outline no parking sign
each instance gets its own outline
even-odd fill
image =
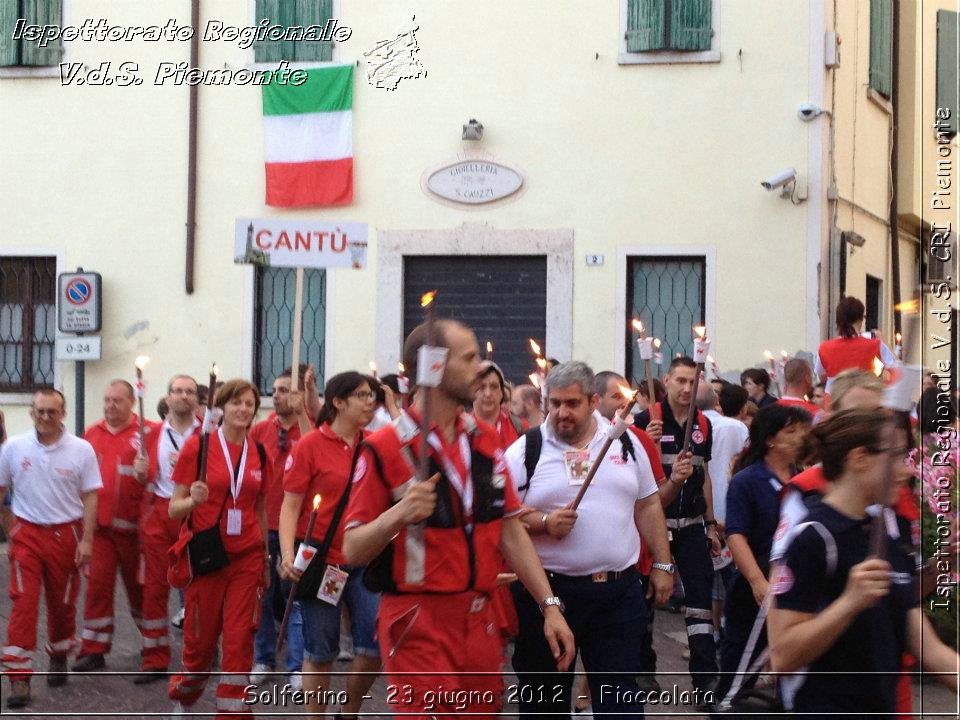
[[[68,333],[79,333],[98,332],[101,328],[101,274],[94,272],[75,272],[73,273],[61,273],[58,277],[58,296],[57,300],[58,318],[58,331]]]

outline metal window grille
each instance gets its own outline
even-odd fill
[[[634,334],[628,322],[636,317],[642,321],[648,334],[660,339],[663,358],[662,372],[666,372],[668,364],[677,353],[692,356],[693,350],[692,327],[705,323],[705,279],[706,257],[680,257],[642,256],[628,258],[626,337],[626,373],[629,378],[645,376]]]
[[[31,391],[41,387],[52,387],[54,379],[54,353],[56,318],[56,260],[52,257],[0,257],[0,390],[18,392]]]
[[[272,383],[292,361],[292,336],[295,299],[295,269],[279,267],[257,267],[255,279],[255,312],[256,322],[253,355],[254,381],[262,395],[272,395]],[[325,311],[326,283],[325,270],[307,268],[304,272],[304,288],[300,361],[314,365],[319,388],[324,386]]]

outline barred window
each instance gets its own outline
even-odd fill
[[[255,330],[253,354],[254,382],[263,396],[272,395],[272,383],[292,361],[293,314],[295,303],[295,268],[267,267],[255,267]],[[304,272],[304,287],[300,362],[314,365],[318,387],[322,390],[324,383],[325,314],[326,280],[325,270],[306,268]]]
[[[0,257],[0,392],[26,392],[42,387],[52,387],[54,379],[54,353],[56,318],[56,259],[52,257]]]

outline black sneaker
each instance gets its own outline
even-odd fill
[[[661,691],[661,687],[653,674],[644,674],[637,676],[636,681],[640,689],[647,694],[658,693]]]
[[[16,680],[11,683],[11,689],[10,694],[7,698],[7,707],[10,709],[18,709],[27,706],[30,702],[31,698],[29,681],[25,680]]]
[[[76,672],[86,672],[102,670],[106,665],[103,654],[88,654],[80,657],[74,665],[72,669]]]
[[[47,684],[51,687],[61,687],[67,684],[68,677],[67,674],[67,659],[66,655],[50,656],[49,673],[46,677]]]
[[[133,684],[138,685],[144,685],[167,679],[168,673],[168,668],[144,669],[141,674],[134,676],[133,680]]]

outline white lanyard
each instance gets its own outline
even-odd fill
[[[236,507],[237,500],[241,492],[245,470],[248,447],[246,437],[244,439],[239,466],[235,469],[233,465],[225,437],[222,428],[218,428],[218,434],[228,472],[230,473],[230,489],[233,500],[233,506]]]
[[[461,476],[456,466],[443,451],[441,443],[435,432],[428,436],[428,443],[437,453],[446,475],[452,480],[452,484],[460,497],[463,504],[465,519],[469,519],[472,514],[473,498],[474,494],[472,482],[470,482],[471,460],[471,452],[469,440],[465,433],[460,433],[459,442],[461,457],[466,467],[468,475],[466,479]]]

